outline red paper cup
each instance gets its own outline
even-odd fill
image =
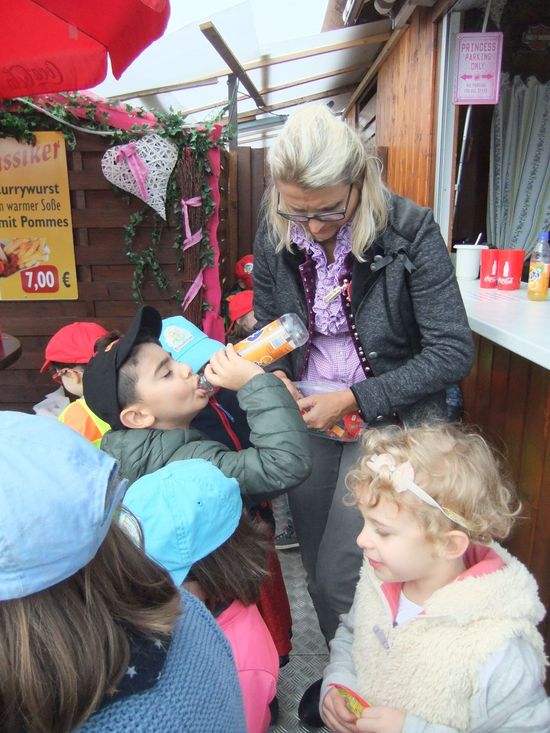
[[[497,285],[497,279],[499,252],[495,249],[483,249],[480,254],[480,288],[495,288]]]
[[[497,288],[501,290],[512,290],[519,289],[525,253],[524,249],[499,249],[498,256]]]

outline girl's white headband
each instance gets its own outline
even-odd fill
[[[390,480],[395,490],[399,493],[406,491],[412,492],[417,498],[442,512],[449,520],[470,531],[473,531],[473,525],[460,515],[452,510],[440,505],[436,500],[423,489],[414,482],[415,476],[414,469],[409,461],[397,464],[393,456],[387,452],[382,454],[374,454],[371,458],[367,460],[367,465],[375,474],[380,475],[383,468],[387,468],[390,474]]]

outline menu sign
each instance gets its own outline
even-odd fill
[[[490,104],[497,104],[499,97],[503,33],[499,32],[486,32],[484,33],[458,33],[456,40],[456,56],[454,73],[453,96],[453,103],[459,105]]]
[[[0,139],[0,300],[61,300],[78,298],[65,144],[62,132],[37,132],[35,146],[10,138]]]

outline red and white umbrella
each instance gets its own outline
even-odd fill
[[[147,46],[163,35],[170,15],[169,0],[86,0],[10,0],[3,4],[0,21],[0,98],[9,98],[63,91],[73,91],[92,87],[104,80],[107,72],[107,54],[110,58],[113,74],[117,78]]]

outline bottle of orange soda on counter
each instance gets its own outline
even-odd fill
[[[529,300],[538,301],[543,301],[548,298],[548,294],[550,274],[550,254],[549,235],[547,231],[541,231],[538,236],[536,244],[530,259],[529,276],[527,294]]]
[[[309,335],[306,327],[297,314],[293,313],[287,313],[261,328],[234,345],[235,351],[242,357],[263,367],[271,364],[290,352],[306,343]],[[200,375],[200,385],[204,388],[211,388],[204,376]]]

